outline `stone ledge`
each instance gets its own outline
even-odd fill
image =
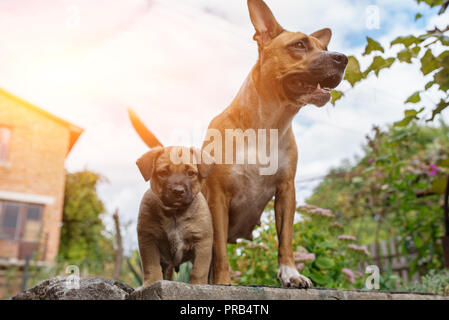
[[[318,288],[308,289],[302,289],[284,288],[261,286],[237,286],[215,285],[193,285],[184,283],[168,281],[158,281],[146,288],[140,288],[131,293],[127,298],[130,300],[449,300],[449,296],[443,296],[421,293],[396,292],[353,290],[342,290]]]
[[[193,285],[185,283],[168,281],[158,281],[148,287],[135,290],[131,287],[119,281],[97,277],[80,279],[78,289],[67,284],[73,284],[73,280],[66,277],[56,277],[42,282],[10,299],[13,300],[191,300],[312,300],[449,300],[449,296],[443,296],[421,293],[375,291],[353,290],[342,290],[319,288],[307,289],[299,289],[262,286],[237,286],[215,285]]]

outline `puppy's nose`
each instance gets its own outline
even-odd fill
[[[331,57],[337,65],[343,68],[346,67],[347,63],[348,63],[348,59],[346,55],[339,53],[335,52],[331,52],[333,53],[330,53]]]
[[[179,197],[183,197],[186,192],[185,187],[181,185],[176,185],[172,188],[172,192],[174,196]]]

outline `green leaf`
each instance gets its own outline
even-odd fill
[[[438,165],[441,167],[449,168],[449,158],[445,158],[447,159],[443,159]]]
[[[404,111],[404,117],[403,119],[399,121],[394,123],[394,126],[397,127],[404,127],[408,125],[411,121],[419,119],[417,116],[417,115],[423,111],[424,111],[424,107],[419,110],[409,109]]]
[[[411,63],[412,61],[411,62],[412,55],[410,51],[407,48],[403,50],[399,52],[398,51],[397,57],[399,61],[404,62]]]
[[[420,237],[415,237],[414,242],[416,246],[418,249],[422,247],[423,246],[423,242]]]
[[[387,164],[391,162],[389,158],[387,157],[378,157],[375,161],[376,165],[380,165]]]
[[[444,101],[446,100],[441,99],[439,103],[438,103],[436,108],[432,111],[432,117],[427,121],[433,121],[436,116],[449,106],[449,101]]]
[[[394,63],[396,59],[392,57],[387,59],[385,59],[380,56],[375,56],[371,64],[364,73],[364,77],[366,77],[370,72],[374,71],[374,72],[377,77],[379,73],[382,69],[389,68]]]
[[[345,94],[341,91],[337,90],[332,90],[331,93],[331,101],[332,105],[335,105],[336,101],[340,100],[344,95]]]
[[[421,59],[421,72],[425,75],[426,75],[439,68],[440,64],[429,48]]]
[[[408,48],[409,47],[413,44],[418,44],[423,41],[423,40],[419,38],[412,35],[408,35],[410,36],[402,36],[398,37],[394,40],[391,42],[391,46],[393,46],[397,44],[402,44],[406,47]]]
[[[415,16],[415,21],[420,20],[418,19],[422,18],[422,14],[421,13],[417,13]]]
[[[420,92],[418,91],[416,92],[409,97],[405,102],[406,103],[417,103],[421,101]]]
[[[438,84],[440,88],[439,89],[445,92],[449,90],[449,69],[445,68],[443,68],[443,69],[434,75],[434,81]]]
[[[315,270],[313,270],[310,275],[309,275],[312,281],[317,284],[323,286],[329,283],[329,279],[330,278],[320,272]]]
[[[427,90],[431,88],[432,86],[436,84],[436,83],[435,81],[432,81],[428,82],[425,86],[425,90]]]
[[[447,179],[445,178],[437,178],[439,179],[435,179],[432,184],[431,192],[438,194],[444,194],[445,192],[446,187],[447,183]]]
[[[411,63],[413,58],[417,57],[421,49],[419,46],[416,46],[412,48],[406,48],[399,52],[398,51],[397,58],[402,62]]]
[[[360,65],[357,59],[353,56],[349,56],[348,59],[348,64],[346,70],[344,79],[348,81],[351,85],[352,87],[358,82],[363,79],[363,74],[362,74],[360,69]]]
[[[366,40],[367,40],[367,44],[365,48],[365,52],[361,55],[367,55],[374,51],[379,51],[383,53],[384,53],[384,49],[379,42],[376,41],[369,37],[367,37]]]

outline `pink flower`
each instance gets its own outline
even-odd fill
[[[379,178],[380,177],[382,176],[382,172],[381,171],[377,171],[376,174]]]
[[[342,229],[344,229],[343,225],[337,222],[333,222],[331,225],[331,227]]]
[[[314,261],[315,259],[315,254],[313,253],[300,253],[296,252],[295,255],[294,260],[297,262],[301,262]]]
[[[356,241],[357,239],[356,237],[349,235],[339,235],[338,238],[340,240],[352,241]]]
[[[347,245],[348,248],[354,250],[354,251],[362,253],[367,256],[371,256],[370,255],[366,246],[359,246],[354,244],[351,244]]]
[[[355,280],[353,271],[347,268],[343,268],[342,271],[342,273],[348,277],[348,281],[352,283],[355,283]]]
[[[331,210],[327,209],[320,208],[312,205],[306,205],[298,207],[298,210],[302,212],[303,213],[308,214],[311,216],[326,217],[330,218],[334,218],[335,216],[332,212]]]
[[[234,274],[235,276],[239,277],[241,275],[241,271],[235,271]]]
[[[368,161],[370,163],[371,163],[375,160],[373,158],[369,158]]]
[[[435,176],[437,173],[439,169],[436,165],[432,164],[430,164],[429,167],[431,169],[430,171],[426,171],[427,175],[430,176]]]
[[[303,263],[299,263],[297,266],[298,271],[300,271],[304,268],[305,264]]]

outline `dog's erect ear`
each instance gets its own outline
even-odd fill
[[[256,40],[260,48],[267,42],[273,39],[279,35],[284,30],[279,24],[271,11],[264,1],[260,0],[248,0],[248,7],[250,15],[251,20],[253,25],[256,30],[256,34],[254,36],[254,40]]]
[[[215,159],[210,155],[206,152],[198,149],[196,148],[191,148],[194,158],[194,163],[196,163],[201,178],[206,178],[212,171],[215,165]]]
[[[146,181],[150,180],[153,174],[155,161],[160,154],[163,150],[163,148],[161,147],[157,147],[146,153],[141,157],[138,159],[136,163],[142,175],[145,180]]]
[[[316,38],[327,48],[328,45],[331,39],[332,34],[331,29],[327,28],[325,28],[315,32],[310,35],[311,36]]]

